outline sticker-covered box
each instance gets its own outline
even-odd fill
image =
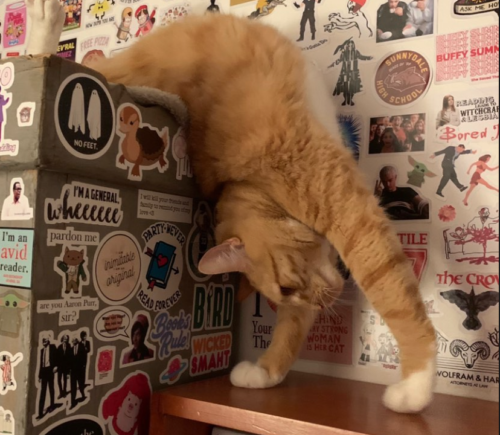
[[[20,58],[0,64],[0,202],[1,208],[0,240],[0,433],[36,435],[79,434],[148,435],[151,392],[162,387],[226,373],[232,363],[235,275],[205,276],[196,269],[199,259],[215,244],[213,206],[200,198],[191,170],[183,130],[179,123],[186,116],[183,105],[173,96],[162,96],[163,105],[140,105],[137,90],[131,93],[122,86],[109,84],[99,75],[75,63],[52,57]]]

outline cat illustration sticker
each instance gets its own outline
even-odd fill
[[[13,391],[17,389],[17,384],[14,373],[14,369],[23,359],[23,355],[19,352],[13,355],[9,352],[5,351],[0,351],[0,372],[2,380],[0,387],[0,395],[5,395],[9,391]]]
[[[7,109],[11,106],[13,97],[11,93],[6,92],[12,85],[14,81],[14,66],[10,61],[0,66],[0,156],[17,156],[19,149],[19,141],[5,138],[5,127],[7,123]]]
[[[113,103],[108,90],[100,81],[90,75],[78,73],[70,76],[63,81],[58,90],[55,103],[55,125],[59,139],[68,152],[74,156],[82,159],[91,160],[96,159],[104,155],[111,145],[114,136],[115,120],[115,112]]]
[[[108,428],[109,433],[113,435],[149,435],[149,422],[150,406],[152,391],[150,380],[147,374],[141,371],[137,371],[128,375],[119,386],[109,392],[101,401],[99,412],[99,417],[104,421]]]
[[[117,167],[128,170],[128,179],[138,181],[142,180],[142,171],[146,170],[157,169],[160,173],[164,173],[168,168],[168,162],[166,159],[166,153],[169,147],[169,134],[168,127],[164,127],[161,131],[150,125],[142,122],[142,116],[140,110],[132,104],[127,103],[122,105],[118,109],[118,116],[117,133],[120,138],[119,147],[116,163]]]
[[[387,104],[393,106],[405,106],[414,103],[422,97],[428,89],[431,79],[431,70],[428,61],[420,54],[416,52],[408,50],[403,50],[392,54],[386,57],[378,67],[375,76],[375,87],[378,97]]]
[[[60,257],[55,259],[55,271],[63,277],[62,290],[62,297],[65,298],[69,297],[78,298],[82,296],[82,286],[89,284],[89,273],[87,268],[88,260],[86,253],[86,247],[63,246],[63,251]]]

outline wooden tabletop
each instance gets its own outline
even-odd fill
[[[382,405],[381,399],[385,386],[296,372],[291,372],[280,386],[264,390],[250,390],[231,386],[227,376],[172,387],[154,394],[152,414],[172,416],[174,422],[177,418],[197,421],[261,435],[351,435],[357,434],[370,435],[498,435],[499,420],[498,403],[438,394],[431,405],[421,415],[403,415],[392,412]],[[159,427],[155,424],[154,435],[179,434],[173,429],[158,434]],[[181,433],[209,434],[209,430],[202,430],[201,426],[197,430]]]

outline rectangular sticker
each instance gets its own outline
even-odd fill
[[[139,190],[138,195],[138,207],[137,216],[138,218],[173,222],[192,223],[192,214],[193,202],[192,198],[143,190]]]
[[[12,287],[31,288],[32,268],[32,262],[34,235],[34,230],[30,229],[22,229],[0,228],[0,235],[1,246],[0,251],[0,285]]]

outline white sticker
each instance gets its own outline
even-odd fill
[[[130,337],[128,334],[129,327],[131,323],[132,315],[129,309],[125,307],[108,307],[100,312],[94,319],[94,335],[101,340],[115,342],[119,339],[129,341]]]
[[[116,227],[120,225],[123,217],[123,212],[121,209],[121,199],[119,190],[102,186],[76,182],[70,184],[66,184],[62,187],[60,198],[53,199],[49,198],[45,198],[45,211],[44,216],[46,224],[54,224],[62,222],[68,223],[73,222]]]
[[[100,236],[98,232],[75,231],[73,227],[68,227],[62,230],[56,229],[47,229],[47,246],[55,246],[59,244],[84,245],[98,245],[100,240]]]
[[[15,419],[14,419],[12,411],[5,409],[1,406],[0,407],[0,433],[8,435],[14,435],[15,433]]]
[[[75,299],[41,300],[37,301],[37,313],[58,314],[59,316],[59,325],[75,325],[79,319],[80,310],[89,310],[96,311],[99,307],[99,298],[81,297],[83,298]]]
[[[143,190],[138,190],[138,204],[137,217],[142,219],[186,223],[192,223],[192,212],[193,202],[192,198]]]
[[[35,113],[36,103],[34,102],[24,102],[19,105],[17,112],[17,119],[19,127],[28,127],[33,125],[34,117]]]
[[[82,287],[89,284],[89,278],[87,251],[86,247],[80,247],[63,245],[61,256],[54,259],[54,269],[62,278],[62,292],[61,296],[64,298],[80,298],[82,295]]]
[[[12,178],[10,185],[10,195],[4,199],[1,214],[1,220],[28,220],[33,218],[33,208],[30,207],[28,198],[23,194],[24,190],[24,181],[20,178]]]
[[[115,346],[105,346],[98,349],[95,365],[95,385],[102,385],[106,384],[113,383],[114,379],[116,348]]]
[[[134,236],[125,232],[117,231],[109,234],[103,239],[97,250],[94,258],[93,273],[94,285],[97,292],[102,299],[107,303],[111,305],[120,305],[125,303],[132,298],[137,290],[140,283],[141,273],[141,258],[140,247]]]
[[[190,160],[187,151],[187,145],[186,134],[183,128],[181,126],[177,132],[173,139],[172,154],[177,164],[176,177],[177,180],[182,180],[182,177],[185,176],[189,178],[193,178],[193,173]]]
[[[17,387],[17,383],[15,378],[14,369],[23,359],[23,354],[19,352],[13,355],[9,352],[5,351],[0,351],[0,368],[2,376],[2,380],[0,392],[0,395],[5,395],[9,391],[14,391]]]
[[[144,362],[151,362],[155,360],[155,347],[147,342],[149,335],[151,321],[149,313],[145,311],[140,311],[135,314],[133,322],[130,327],[129,334],[131,346],[122,350],[120,361],[120,368],[140,364]]]
[[[12,105],[12,94],[5,91],[11,87],[14,81],[14,65],[10,61],[0,66],[0,156],[6,155],[7,156],[17,156],[19,149],[19,142],[16,140],[6,139],[4,135],[5,130],[5,126],[7,123],[7,109]]]

